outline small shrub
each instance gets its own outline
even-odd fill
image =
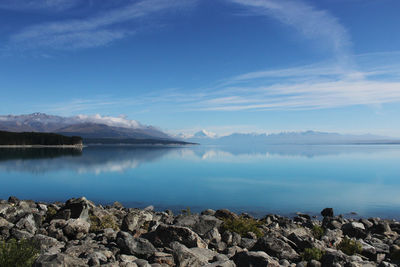
[[[97,232],[101,230],[103,230],[107,228],[111,228],[117,231],[119,228],[112,215],[106,215],[100,218],[92,214],[90,214],[89,217],[90,223],[90,227],[89,231],[92,232]]]
[[[348,255],[353,255],[356,253],[361,253],[362,249],[362,247],[361,243],[355,240],[350,239],[346,237],[338,244],[337,248],[341,250],[343,252]]]
[[[185,208],[187,209],[181,210],[182,214],[187,215],[191,215],[191,211],[190,207]]]
[[[263,223],[261,222],[251,218],[247,218],[239,217],[240,218],[232,219],[224,219],[224,223],[222,225],[222,230],[224,231],[228,231],[235,232],[241,235],[242,236],[246,235],[248,232],[252,232],[256,234],[257,238],[258,237],[264,236],[262,230],[258,227]]]
[[[324,230],[321,226],[317,225],[314,225],[312,229],[312,235],[317,239],[321,239],[324,234],[325,231]]]
[[[38,256],[40,251],[37,243],[32,241],[23,239],[24,240],[17,241],[14,239],[7,241],[0,241],[0,266],[15,267],[19,267],[32,266],[32,265]]]
[[[317,248],[313,247],[314,248],[305,248],[303,253],[301,254],[302,258],[304,261],[308,261],[315,260],[320,261],[323,256],[325,253],[325,252]]]
[[[46,211],[45,221],[49,222],[49,220],[50,222],[57,213],[57,211],[54,207],[48,206],[47,213]]]

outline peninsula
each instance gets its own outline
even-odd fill
[[[83,145],[82,138],[78,136],[74,136],[68,137],[63,135],[51,133],[25,132],[16,132],[0,131],[0,146],[7,147],[51,147],[55,146],[60,147],[80,147]]]

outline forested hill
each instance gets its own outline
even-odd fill
[[[61,146],[82,145],[82,138],[77,136],[68,137],[59,134],[49,133],[25,132],[18,133],[16,132],[12,132],[0,131],[0,145],[17,146]]]

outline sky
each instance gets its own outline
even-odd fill
[[[347,133],[369,133],[400,137],[400,1],[394,0],[147,0],[0,0],[0,115],[40,112],[71,117],[79,114],[123,117],[158,127],[170,133],[190,133],[204,129],[223,135],[234,132],[268,132],[314,130]]]

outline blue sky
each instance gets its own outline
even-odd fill
[[[295,0],[79,0],[1,0],[0,6],[0,88],[2,95],[0,114],[22,114],[38,112],[69,116],[80,114],[100,114],[110,116],[122,116],[158,127],[172,133],[197,131],[204,128],[223,135],[232,132],[267,132],[313,130],[349,133],[374,133],[400,137],[400,31],[400,2],[396,0]]]

